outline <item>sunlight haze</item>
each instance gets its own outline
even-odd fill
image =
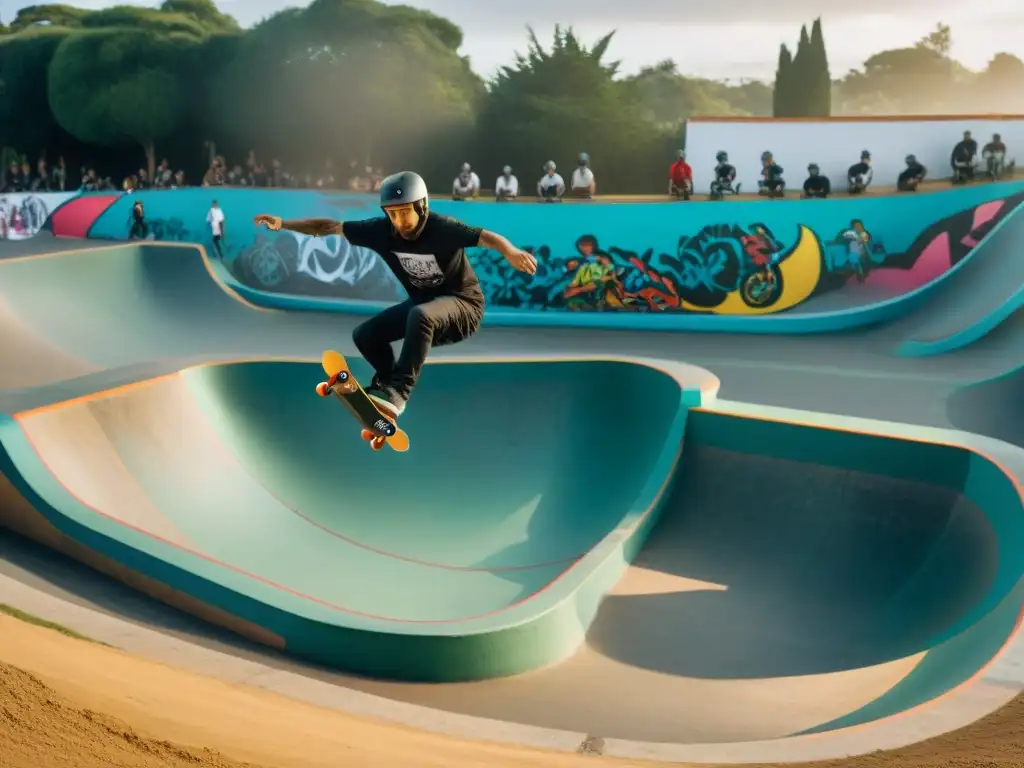
[[[1024,57],[1024,13],[1003,0],[975,0],[971,3],[942,0],[906,0],[899,4],[884,0],[863,0],[857,3],[788,0],[783,4],[766,4],[757,0],[734,0],[728,3],[707,3],[695,8],[675,0],[640,0],[630,5],[613,0],[520,0],[514,3],[470,2],[463,0],[381,0],[386,4],[404,4],[426,9],[451,20],[464,30],[465,40],[461,53],[470,57],[474,70],[486,77],[526,48],[526,25],[534,26],[542,43],[549,42],[555,23],[573,27],[587,44],[612,30],[617,30],[607,59],[621,61],[625,74],[669,58],[675,60],[681,73],[716,79],[773,79],[780,42],[796,45],[800,25],[822,15],[833,78],[841,76],[879,50],[906,47],[930,32],[940,20],[952,27],[953,57],[971,69],[983,69],[995,52],[1004,51]],[[247,27],[285,8],[308,4],[281,0],[219,0],[218,7]],[[137,0],[79,0],[70,4],[83,8],[96,9],[117,5],[156,6],[160,3]],[[0,0],[0,19],[9,22],[21,7],[38,4],[21,0]]]

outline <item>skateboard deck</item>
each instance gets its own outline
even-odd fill
[[[402,452],[409,450],[409,438],[406,432],[397,426],[396,418],[377,406],[363,389],[351,371],[346,360],[340,353],[329,350],[322,354],[322,367],[329,377],[328,381],[319,383],[316,389],[318,395],[325,396],[332,393],[350,411],[363,428],[362,433],[363,439],[368,441],[375,450],[379,450],[385,443],[395,451]],[[329,383],[334,380],[333,386]]]

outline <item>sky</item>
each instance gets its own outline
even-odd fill
[[[621,61],[625,74],[671,57],[684,74],[726,80],[773,79],[780,43],[796,44],[800,25],[822,16],[833,78],[840,76],[877,51],[910,45],[931,31],[940,20],[953,28],[953,56],[972,69],[982,69],[996,52],[1006,51],[1024,58],[1024,10],[1005,0],[775,0],[729,0],[725,2],[702,2],[695,0],[416,0],[382,0],[387,4],[403,4],[428,9],[457,23],[466,33],[462,54],[469,56],[474,70],[486,77],[526,48],[527,26],[534,27],[542,44],[551,40],[555,24],[571,26],[587,44],[616,29],[607,59]],[[246,27],[286,7],[307,5],[306,0],[217,0],[219,7]],[[154,0],[62,0],[79,8],[101,8],[126,4],[155,7]],[[22,7],[46,0],[0,0],[0,18],[7,22]]]

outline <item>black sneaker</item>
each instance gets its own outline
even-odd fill
[[[387,386],[371,387],[365,391],[369,398],[378,406],[388,413],[393,414],[393,418],[397,418],[404,411],[406,402],[393,388]]]

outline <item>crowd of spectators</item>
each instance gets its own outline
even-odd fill
[[[338,191],[371,192],[378,190],[385,175],[384,170],[352,160],[339,174],[329,159],[316,171],[299,174],[287,169],[277,157],[265,163],[251,150],[243,163],[229,164],[222,155],[214,153],[199,185],[207,187],[306,188]],[[173,189],[191,186],[183,170],[174,170],[167,158],[162,158],[152,177],[143,167],[117,185],[110,176],[101,176],[91,165],[82,166],[75,178],[70,178],[63,156],[51,165],[41,158],[36,164],[12,162],[4,173],[2,192],[38,192]],[[1008,161],[1006,147],[998,133],[979,153],[978,146],[968,130],[953,149],[950,161],[953,183],[966,183],[981,175],[997,181],[1013,171],[1013,161]],[[597,181],[587,152],[580,152],[567,182],[552,159],[546,162],[536,183],[535,196],[540,202],[559,202],[567,198],[590,199],[597,193]],[[770,150],[762,154],[757,193],[770,198],[785,197],[786,187],[783,168]],[[718,200],[742,192],[736,181],[737,170],[724,151],[718,153],[708,198]],[[669,167],[668,196],[687,201],[694,195],[692,170],[682,149]],[[874,176],[871,153],[863,149],[858,160],[846,170],[847,194],[862,194],[871,186]],[[451,199],[461,201],[477,199],[485,194],[480,178],[467,161],[452,181]],[[801,198],[826,198],[832,194],[832,182],[817,163],[810,163],[801,189]],[[500,202],[510,202],[520,198],[521,185],[511,166],[506,165],[486,194]],[[894,181],[897,191],[914,192],[927,176],[927,170],[912,153],[906,156],[906,167]]]
[[[174,189],[192,186],[219,187],[302,188],[370,192],[378,190],[385,175],[383,170],[352,160],[341,173],[336,172],[332,160],[326,160],[318,171],[299,174],[288,170],[277,157],[266,163],[258,159],[255,152],[249,151],[245,163],[229,166],[223,155],[215,155],[198,185],[188,179],[184,170],[174,169],[168,158],[162,158],[151,177],[143,166],[117,183],[110,175],[101,175],[93,165],[82,165],[75,174],[70,172],[62,156],[52,166],[42,158],[34,166],[28,162],[11,162],[3,174],[0,192],[8,193],[81,191],[86,192],[123,190]]]

